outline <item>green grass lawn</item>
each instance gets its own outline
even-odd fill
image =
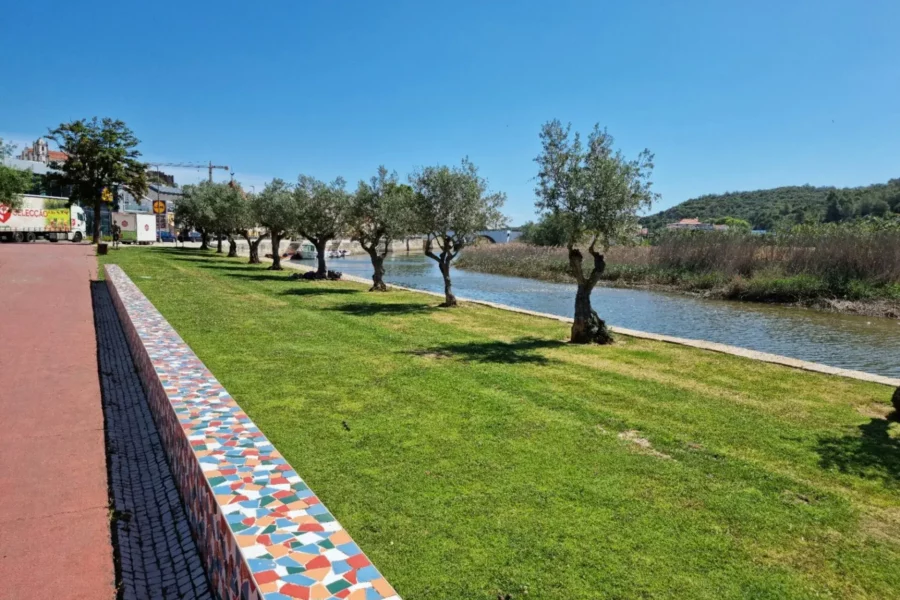
[[[440,310],[438,298],[412,293],[373,294],[354,283],[291,281],[291,271],[273,272],[199,251],[127,248],[102,259],[120,264],[322,499],[405,599],[512,599],[677,598],[897,598],[900,590],[900,427],[885,420],[892,390],[882,386],[805,372],[704,351],[623,337],[612,347],[569,346],[565,324],[474,305]]]

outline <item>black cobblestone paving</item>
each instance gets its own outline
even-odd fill
[[[99,281],[92,286],[103,408],[105,417],[111,501],[111,519],[120,600],[213,600],[199,553],[190,532],[187,517],[176,487],[144,392],[134,366],[120,322],[105,284]]]

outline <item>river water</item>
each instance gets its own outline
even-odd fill
[[[839,314],[799,308],[702,299],[685,295],[642,290],[599,287],[593,291],[592,302],[595,309],[609,324],[637,330],[722,343],[885,376],[900,377],[900,320]],[[453,292],[460,297],[494,302],[536,311],[571,317],[574,307],[575,286],[452,269]],[[436,262],[419,253],[390,255],[385,262],[386,282],[427,291],[443,292],[443,283]],[[363,277],[371,277],[372,267],[367,255],[355,255],[328,261],[328,268]]]

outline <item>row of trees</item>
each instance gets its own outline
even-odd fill
[[[180,222],[201,232],[205,248],[211,235],[229,240],[229,255],[236,255],[236,236],[244,237],[250,246],[250,263],[259,263],[259,243],[268,237],[272,238],[273,269],[280,269],[280,243],[287,235],[301,235],[315,245],[318,253],[318,277],[326,277],[326,244],[344,235],[359,242],[371,258],[374,272],[372,290],[385,290],[383,261],[393,242],[411,234],[426,235],[425,254],[437,262],[444,279],[445,306],[455,306],[450,277],[451,263],[479,231],[506,225],[500,211],[506,195],[489,191],[488,183],[467,158],[455,167],[441,165],[415,170],[405,184],[383,167],[368,181],[361,181],[354,192],[348,192],[343,178],[327,183],[302,174],[294,185],[276,178],[258,194],[245,194],[237,184],[203,183],[185,188],[185,197],[175,211]],[[540,131],[542,150],[536,161],[539,166],[536,207],[544,217],[552,216],[559,241],[567,248],[570,272],[577,283],[572,342],[611,342],[609,330],[591,306],[590,294],[605,269],[604,251],[612,244],[630,242],[638,222],[638,212],[649,207],[657,196],[650,187],[654,156],[646,150],[630,161],[613,148],[613,137],[596,125],[583,144],[580,135],[556,120],[546,123]],[[55,164],[54,184],[70,186],[71,200],[94,208],[94,243],[99,240],[100,208],[103,188],[124,187],[140,199],[147,191],[146,165],[139,160],[138,140],[121,120],[95,118],[62,124],[48,134],[68,156],[64,163]],[[585,250],[591,259],[585,267]]]
[[[488,184],[471,162],[466,159],[457,167],[439,166],[423,168],[410,175],[408,184],[401,183],[396,173],[381,167],[369,181],[360,181],[354,193],[347,191],[345,179],[338,178],[329,183],[301,174],[294,185],[275,178],[259,194],[247,194],[236,184],[203,183],[184,187],[185,196],[176,209],[176,219],[182,224],[200,231],[203,248],[207,248],[210,234],[219,240],[228,239],[230,256],[237,256],[235,236],[243,236],[249,246],[249,263],[259,263],[259,245],[263,239],[272,238],[272,269],[281,270],[280,246],[283,239],[295,235],[302,236],[315,246],[318,258],[316,276],[327,277],[326,250],[330,241],[346,237],[358,242],[370,257],[373,268],[373,291],[385,291],[384,260],[394,242],[414,234],[425,234],[426,255],[438,262],[445,284],[445,306],[456,306],[450,274],[451,263],[463,248],[474,240],[478,231],[503,226],[504,218],[500,211],[506,195],[489,191]]]

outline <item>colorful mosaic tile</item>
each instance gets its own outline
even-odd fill
[[[340,524],[149,301],[117,265],[105,265],[106,280],[148,397],[199,547],[204,556],[211,582],[220,598],[248,600],[331,599],[358,600],[400,600],[396,593]]]

